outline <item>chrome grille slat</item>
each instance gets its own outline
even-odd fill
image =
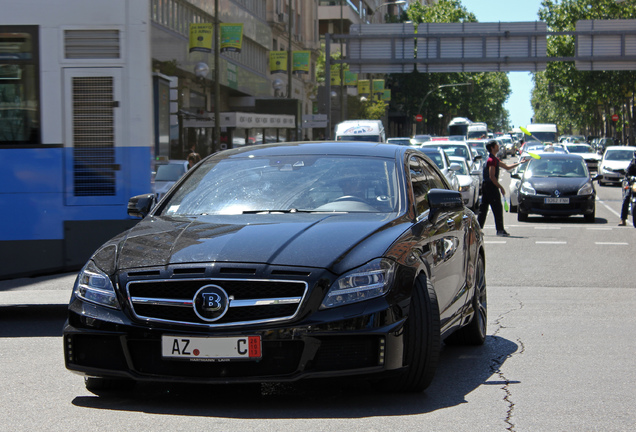
[[[138,319],[143,321],[214,328],[230,326],[241,326],[284,321],[294,319],[298,313],[301,305],[307,294],[308,282],[296,280],[267,279],[191,278],[172,279],[151,279],[129,280],[125,283],[127,297],[133,315]],[[226,290],[229,297],[228,313],[221,319],[212,323],[202,321],[194,312],[194,296],[199,288],[208,285],[217,285]]]

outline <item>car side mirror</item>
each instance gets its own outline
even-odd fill
[[[430,209],[429,220],[431,223],[435,223],[439,213],[443,211],[450,211],[463,209],[464,206],[461,193],[458,191],[443,189],[432,189],[428,191],[427,197]]]
[[[602,175],[598,174],[594,176],[591,179],[591,181],[597,181],[601,179],[602,179]]]
[[[521,179],[521,175],[518,173],[514,173],[510,175],[511,177],[512,178],[517,179]]]
[[[132,197],[129,200],[127,208],[127,212],[129,216],[143,219],[152,209],[156,203],[156,195],[151,193],[149,194],[145,194]]]
[[[472,159],[475,161],[480,160],[482,159],[482,155],[477,155]]]
[[[452,171],[460,171],[462,169],[461,165],[455,162],[453,164],[452,162],[449,168]]]

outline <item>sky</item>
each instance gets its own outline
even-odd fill
[[[538,13],[541,6],[541,0],[461,0],[462,5],[470,12],[474,14],[479,22],[511,22],[520,21],[531,22],[539,20]],[[516,127],[525,126],[530,123],[533,113],[530,103],[531,93],[533,86],[531,72],[508,72],[512,92],[505,106],[509,113],[510,125]]]

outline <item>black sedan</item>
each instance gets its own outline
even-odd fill
[[[548,153],[541,153],[538,159],[531,159],[527,167],[519,179],[518,194],[518,221],[526,221],[529,214],[537,214],[547,216],[560,216],[583,215],[586,222],[594,223],[595,219],[595,206],[596,192],[589,174],[585,161],[580,155],[572,154]]]
[[[64,331],[65,367],[86,377],[86,387],[92,391],[143,381],[217,383],[275,382],[332,376],[361,375],[396,391],[423,391],[433,379],[442,342],[479,345],[485,341],[487,316],[484,245],[475,215],[464,206],[459,192],[451,190],[438,168],[420,152],[410,147],[377,143],[309,142],[245,147],[213,154],[187,173],[157,205],[152,194],[131,198],[128,214],[144,218],[135,227],[104,244],[81,270],[75,284]]]

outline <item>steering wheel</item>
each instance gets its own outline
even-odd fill
[[[367,204],[368,204],[367,201],[361,198],[355,196],[349,195],[345,195],[347,196],[342,196],[332,201],[332,202],[347,201],[354,201],[361,202]]]

